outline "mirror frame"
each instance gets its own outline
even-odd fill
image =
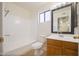
[[[71,32],[61,32],[59,33],[66,34],[74,34],[74,25],[75,27],[74,23],[75,25],[74,21],[75,17],[74,12],[75,14],[74,9],[74,4],[72,3],[67,5],[66,5],[52,10],[51,13],[51,32],[53,33],[57,33],[59,32],[54,32],[53,29],[53,12],[61,9],[67,7],[71,6]]]

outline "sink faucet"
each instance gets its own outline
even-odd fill
[[[57,34],[58,32],[59,37],[64,37],[61,31],[60,33],[58,30]]]

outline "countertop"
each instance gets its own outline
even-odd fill
[[[71,42],[79,43],[79,39],[75,39],[74,40],[73,35],[64,35],[56,34],[52,34],[48,36],[42,35],[41,36],[47,39],[47,38],[50,39],[58,40]]]

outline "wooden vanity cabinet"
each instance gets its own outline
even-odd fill
[[[77,56],[78,54],[78,43],[68,42],[63,41],[62,44],[63,42],[63,47],[62,52],[65,57],[65,55],[70,56]]]
[[[52,39],[47,39],[47,56],[77,56],[78,54],[78,44],[76,43],[71,42],[63,41]]]

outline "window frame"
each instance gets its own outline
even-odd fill
[[[39,23],[44,23],[45,21],[45,16],[44,12],[43,12],[39,14]],[[40,15],[43,14],[44,14],[44,22],[40,22]]]
[[[50,13],[50,20],[51,18],[51,10],[46,10],[48,11],[45,11],[41,13],[39,13],[39,23],[43,23],[47,22],[45,19],[45,13],[49,11]],[[40,14],[43,14],[44,12],[44,22],[40,22]]]
[[[50,12],[50,21],[51,19],[51,10],[48,10],[44,12],[44,17],[45,17],[45,13],[48,12]],[[45,22],[47,22],[49,21],[46,21],[46,17],[45,20]]]

